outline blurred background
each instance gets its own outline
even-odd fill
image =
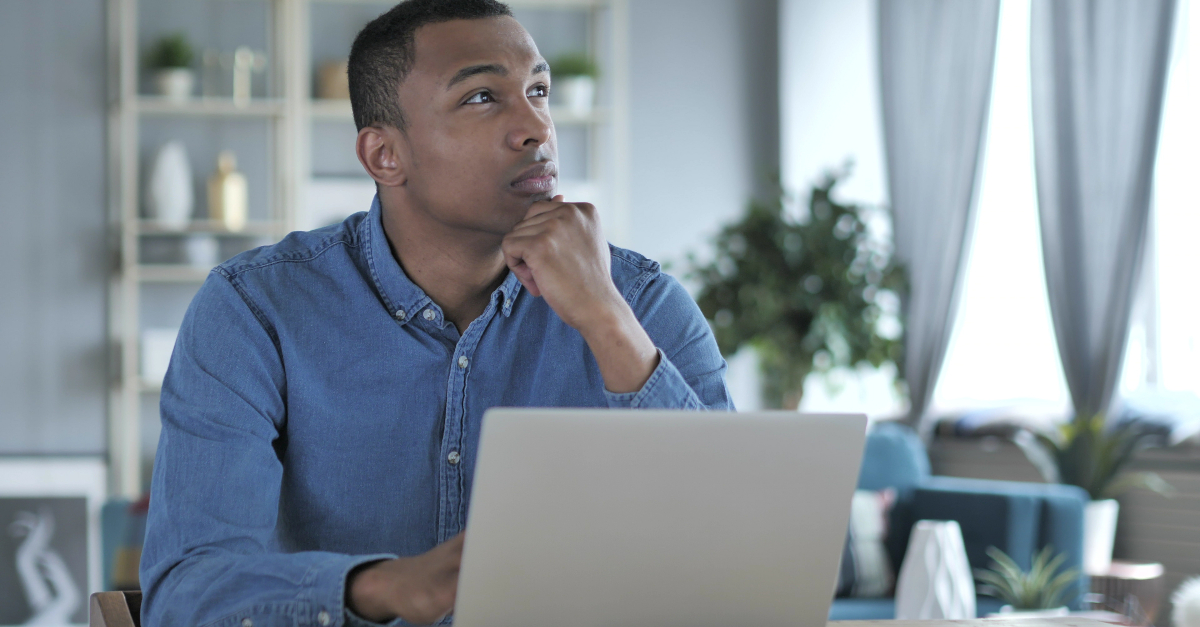
[[[1114,556],[1162,566],[1169,589],[1200,569],[1200,297],[1196,288],[1200,123],[1200,9],[1195,0],[1100,2],[872,0],[517,0],[511,6],[554,69],[552,112],[558,132],[563,194],[598,205],[609,240],[659,261],[694,293],[729,359],[728,384],[739,410],[771,408],[867,413],[873,420],[901,420],[921,434],[936,474],[1025,481],[1046,480],[1015,434],[1050,433],[1100,413],[1109,429],[1137,424],[1138,452],[1122,462],[1131,471],[1155,471],[1174,491],[1136,490],[1123,494]],[[345,61],[355,33],[392,3],[357,0],[0,0],[0,476],[0,497],[84,497],[94,518],[107,498],[139,499],[148,483],[159,431],[158,392],[182,314],[211,267],[231,256],[369,208],[374,188],[354,156],[355,131],[345,85]],[[111,547],[88,564],[89,589],[114,586]]]

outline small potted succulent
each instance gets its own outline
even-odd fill
[[[1066,557],[1063,553],[1055,554],[1052,547],[1048,545],[1033,556],[1031,568],[1025,572],[1012,558],[996,547],[988,547],[986,552],[993,561],[990,568],[976,572],[976,579],[982,584],[980,589],[982,593],[1001,599],[1007,603],[1001,610],[1000,614],[1033,613],[1048,615],[1067,615],[1068,595],[1077,590],[1080,574],[1077,569],[1061,570]]]
[[[193,48],[185,34],[179,32],[164,36],[156,41],[147,51],[144,60],[146,67],[153,72],[153,78],[158,94],[175,101],[187,100],[192,95],[196,77],[191,67],[195,56]]]
[[[581,53],[573,53],[558,57],[550,63],[554,84],[551,91],[551,96],[555,104],[561,105],[576,115],[584,116],[590,113],[594,105],[596,88],[596,79],[599,75],[598,66],[590,57]]]

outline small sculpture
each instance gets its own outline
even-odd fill
[[[1176,627],[1200,627],[1200,577],[1193,577],[1185,581],[1181,585],[1173,595],[1171,599],[1173,605],[1172,624]]]

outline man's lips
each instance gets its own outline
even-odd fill
[[[544,193],[553,191],[556,185],[557,173],[556,165],[552,162],[542,162],[529,167],[524,170],[510,183],[510,187],[519,193],[534,194]]]

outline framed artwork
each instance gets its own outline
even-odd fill
[[[23,625],[41,625],[52,627],[88,625],[88,595],[100,589],[100,510],[106,495],[106,471],[104,460],[99,458],[0,458],[0,627]]]

